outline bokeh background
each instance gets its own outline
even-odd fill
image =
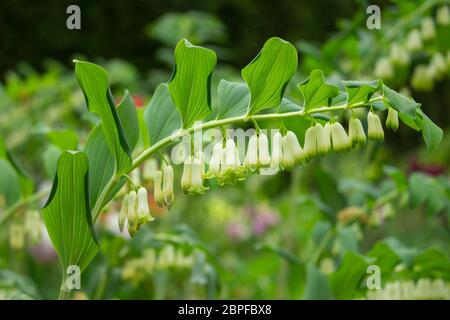
[[[139,110],[146,108],[157,85],[171,78],[174,45],[182,38],[215,50],[219,60],[213,78],[213,98],[220,79],[240,81],[240,71],[257,53],[269,37],[278,36],[293,43],[299,51],[299,68],[286,93],[298,102],[302,98],[294,86],[319,67],[330,81],[381,79],[392,88],[411,95],[444,133],[443,141],[434,153],[428,154],[420,133],[404,125],[395,133],[386,131],[386,141],[349,152],[315,160],[306,167],[272,176],[254,176],[237,185],[220,188],[213,185],[207,195],[190,197],[178,192],[171,212],[161,209],[149,198],[156,220],[132,239],[116,230],[120,198],[108,206],[97,229],[102,245],[101,252],[83,275],[82,289],[72,297],[82,299],[168,299],[181,298],[269,299],[450,298],[449,225],[450,209],[449,152],[450,96],[450,7],[448,1],[378,1],[381,11],[381,30],[366,29],[368,1],[247,1],[243,0],[153,1],[46,1],[4,0],[0,4],[0,133],[4,144],[33,182],[35,191],[44,194],[51,181],[59,154],[66,148],[81,148],[97,119],[88,113],[74,74],[72,58],[84,59],[100,64],[108,71],[114,95],[118,101],[126,89],[130,91]],[[39,216],[43,196],[3,220],[6,211],[26,196],[13,186],[21,175],[4,170],[0,175],[0,298],[51,299],[57,297],[61,270]],[[365,285],[368,264],[381,265],[383,290],[371,291]],[[81,7],[81,30],[68,30],[66,9],[72,3]],[[133,176],[151,190],[152,186],[145,176],[143,167]]]

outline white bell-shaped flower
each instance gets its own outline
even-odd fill
[[[222,143],[216,143],[213,148],[212,154],[209,165],[208,172],[208,177],[216,177],[220,172],[221,165],[222,151],[223,148]]]
[[[147,191],[144,187],[140,187],[138,190],[137,195],[137,214],[139,218],[139,223],[142,224],[153,220],[153,218],[150,213],[150,209],[148,203],[148,198]]]
[[[305,140],[303,148],[303,152],[305,160],[309,160],[317,155],[317,130],[315,126],[311,126],[313,127],[308,128],[305,133]]]
[[[192,156],[189,156],[184,162],[183,168],[183,172],[181,180],[181,187],[183,191],[183,192],[188,193],[189,189],[191,185],[192,167],[192,160],[193,162]]]
[[[399,126],[398,111],[391,107],[388,109],[388,113],[386,121],[386,127],[394,131],[396,131],[398,128]]]
[[[327,123],[322,128],[322,125],[318,123],[315,126],[316,130],[317,140],[317,150],[319,154],[323,156],[330,152],[331,148],[331,130],[330,125],[331,124]]]
[[[357,118],[354,117],[350,119],[349,124],[349,136],[352,146],[355,146],[361,144],[361,145],[366,143],[366,137],[361,121]]]
[[[248,145],[247,150],[246,156],[244,162],[244,166],[250,170],[250,171],[254,171],[257,169],[258,165],[258,136],[255,134],[250,137]]]
[[[344,128],[339,122],[336,122],[332,124],[330,129],[331,133],[331,137],[334,151],[338,152],[348,150],[352,147],[351,141]]]
[[[260,167],[269,167],[271,164],[271,160],[269,150],[269,144],[267,136],[263,133],[259,133],[258,140],[258,163]]]
[[[164,167],[163,172],[163,192],[165,204],[170,207],[172,204],[174,200],[174,193],[173,189],[174,179],[174,173],[172,165],[168,165]]]
[[[283,138],[282,136],[282,151],[283,155],[282,160],[282,165],[284,169],[288,170],[292,169],[295,165],[296,159],[293,153],[290,145],[289,142],[288,136],[284,136]]]
[[[384,138],[384,132],[379,116],[371,111],[370,110],[367,117],[368,123],[368,138],[374,140],[383,140]]]
[[[164,195],[162,191],[162,184],[163,174],[161,170],[157,170],[154,174],[154,198],[156,202],[160,207],[164,206]]]
[[[277,169],[282,165],[283,157],[282,141],[282,137],[281,133],[277,131],[273,136],[272,139],[272,146],[271,163],[271,167],[275,169]]]

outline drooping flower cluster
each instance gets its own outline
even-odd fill
[[[133,190],[124,196],[119,214],[118,222],[121,233],[125,227],[126,222],[127,223],[130,236],[134,236],[137,231],[139,230],[140,226],[151,221],[154,219],[151,215],[148,203],[148,198],[147,191],[144,187],[140,187],[137,192]]]
[[[184,163],[184,169],[181,181],[181,186],[184,192],[190,194],[204,194],[208,188],[204,184],[205,180],[215,178],[219,185],[230,184],[243,180],[248,174],[267,169],[279,169],[290,170],[296,165],[303,165],[313,158],[319,155],[324,156],[332,150],[339,152],[346,151],[356,146],[365,144],[367,139],[376,140],[384,140],[384,133],[381,121],[377,114],[371,111],[367,115],[368,130],[367,138],[362,123],[358,118],[354,117],[350,120],[348,134],[340,122],[333,120],[324,124],[316,123],[306,130],[303,148],[294,132],[288,131],[283,135],[278,130],[273,134],[271,144],[266,134],[262,132],[257,132],[249,138],[245,159],[241,162],[238,149],[234,140],[230,138],[226,139],[225,146],[220,141],[213,146],[211,159],[207,171],[203,153],[199,151],[192,156],[187,157]],[[389,108],[386,126],[394,131],[398,129],[398,113],[394,108]]]

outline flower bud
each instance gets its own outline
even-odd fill
[[[437,9],[436,18],[438,24],[444,26],[448,26],[450,23],[450,11],[447,5],[444,5]]]
[[[181,187],[184,192],[184,193],[188,193],[188,191],[191,185],[192,167],[192,157],[190,156],[185,160],[183,168],[183,172],[181,180]]]
[[[41,234],[42,236],[41,229],[42,231],[41,224],[41,220],[39,212],[35,210],[29,210],[31,211],[27,211],[26,215],[25,226],[25,231],[29,238],[31,242],[35,244],[39,242],[41,239]]]
[[[144,187],[140,187],[138,190],[137,195],[137,200],[138,198],[137,205],[137,214],[139,218],[139,223],[142,224],[153,220],[153,218],[150,213],[150,208],[149,210],[147,191]]]
[[[193,162],[192,160],[191,179],[191,183],[188,191],[189,191],[190,194],[204,194],[205,192],[208,188],[204,187],[203,184],[204,166],[203,157],[201,152],[198,152],[194,157]]]
[[[173,186],[174,180],[174,172],[172,166],[168,165],[163,169],[163,192],[164,196],[165,204],[170,207],[172,205],[174,198]]]
[[[317,155],[317,130],[315,126],[314,126],[307,129],[305,135],[305,140],[303,150],[304,157],[307,161]]]
[[[19,250],[23,249],[25,242],[25,230],[23,226],[19,224],[15,223],[10,226],[9,233],[10,231],[9,240],[11,248],[16,249],[14,250]]]
[[[330,128],[333,147],[334,151],[338,152],[343,151],[349,150],[352,146],[350,139],[342,125],[338,122],[334,122],[336,123],[331,124]]]
[[[421,49],[423,47],[421,35],[419,31],[415,29],[408,33],[406,43],[407,48],[411,51],[417,51]]]
[[[212,155],[211,159],[210,160],[208,171],[208,177],[216,177],[220,172],[221,164],[222,152],[223,146],[222,148],[222,143],[216,143],[213,148]]]
[[[433,78],[440,80],[443,76],[447,75],[448,67],[446,61],[446,60],[443,54],[439,52],[436,52],[431,59],[429,67],[433,68],[432,69],[431,74],[432,72]]]
[[[390,53],[390,61],[395,65],[400,66],[404,66],[408,64],[410,60],[409,55],[406,49],[401,47],[396,43],[391,44]]]
[[[248,168],[249,170],[253,172],[257,169],[258,165],[258,138],[256,134],[250,137],[247,150],[246,156],[244,162],[244,166]]]
[[[272,139],[272,146],[271,163],[271,167],[277,169],[281,166],[283,159],[282,141],[282,137],[281,133],[277,131],[273,136]]]
[[[124,232],[123,231],[127,217],[128,203],[129,199],[129,195],[127,193],[123,198],[118,218],[118,223],[120,232]]]
[[[294,157],[296,162],[301,160],[303,156],[303,151],[297,137],[294,132],[290,131],[288,131],[286,135],[287,143],[290,149],[292,154]]]
[[[366,137],[361,121],[357,118],[351,118],[349,122],[349,138],[353,147],[354,146],[361,144],[365,144],[366,142]]]
[[[417,65],[414,70],[412,78],[411,83],[414,89],[426,91],[428,91],[432,89],[434,84],[433,82],[434,74],[434,68],[431,69],[424,65]]]
[[[162,191],[162,172],[161,170],[157,170],[154,174],[154,198],[156,202],[160,207],[164,206],[164,195]]]
[[[427,17],[423,19],[421,25],[421,34],[424,40],[431,40],[435,38],[436,34],[435,25],[434,26],[434,21],[431,17]]]
[[[237,156],[237,149],[235,143],[233,139],[228,139],[226,142],[226,148],[225,146],[226,151],[225,164],[225,168],[230,171],[234,171],[238,169],[240,165],[239,159]]]
[[[368,121],[368,138],[374,140],[383,140],[384,138],[384,133],[380,119],[377,114],[376,114],[371,111],[369,111],[367,119]]]
[[[289,170],[293,168],[295,164],[296,160],[289,143],[288,136],[284,136],[282,139],[282,153],[283,151],[282,164],[283,168]]]
[[[375,69],[374,72],[375,76],[384,79],[389,79],[393,77],[394,75],[394,69],[389,59],[385,57],[378,59],[375,65]]]
[[[330,124],[328,123],[327,122],[323,128],[321,124],[318,123],[315,125],[317,137],[317,150],[320,155],[326,155],[331,149],[331,133]]]
[[[137,203],[137,195],[135,191],[130,191],[128,195],[128,204],[127,217],[128,223],[131,227],[138,224],[138,217],[136,209]]]
[[[398,128],[399,126],[398,111],[391,107],[388,109],[388,113],[386,121],[386,127],[394,131],[396,131]]]
[[[269,150],[269,146],[268,139],[266,135],[262,133],[260,133],[258,139],[258,156],[259,166],[263,167],[267,167],[271,165],[271,160]]]

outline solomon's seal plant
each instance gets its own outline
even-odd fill
[[[217,59],[214,51],[194,45],[186,40],[180,40],[175,49],[175,65],[171,79],[157,87],[149,104],[141,114],[137,113],[133,101],[127,91],[117,106],[109,87],[108,74],[99,66],[85,61],[75,61],[75,75],[84,95],[88,109],[99,117],[98,123],[93,127],[82,150],[67,150],[60,155],[51,191],[43,211],[42,216],[64,271],[71,265],[78,265],[82,272],[99,251],[99,242],[95,235],[94,225],[104,209],[113,198],[121,198],[122,202],[118,219],[119,228],[134,236],[141,226],[154,220],[148,204],[148,192],[140,180],[150,182],[145,186],[152,186],[155,200],[159,206],[171,207],[175,200],[173,184],[179,184],[184,192],[190,194],[202,194],[208,191],[213,179],[220,185],[236,183],[255,173],[268,174],[305,165],[314,158],[322,157],[333,151],[342,152],[365,144],[367,140],[383,140],[385,135],[381,119],[387,111],[386,128],[397,130],[400,120],[409,127],[421,132],[430,151],[436,149],[442,137],[442,132],[423,112],[419,103],[387,87],[381,80],[369,81],[346,81],[336,84],[327,83],[321,70],[314,70],[307,79],[296,86],[302,98],[300,104],[284,95],[289,82],[297,70],[298,54],[293,45],[275,36],[269,39],[255,58],[241,72],[244,83],[221,80],[217,88],[211,88],[211,78]],[[228,132],[231,126],[250,126],[253,133],[242,143],[239,136]],[[179,142],[184,146],[180,161],[170,160],[162,154]],[[40,194],[7,209],[2,217],[1,224],[17,209],[44,195]],[[201,136],[202,130],[216,129],[222,134],[211,142]],[[13,167],[11,161],[0,143],[0,165]],[[182,174],[177,176],[173,167],[182,163]],[[352,115],[349,123],[343,123],[347,112]],[[300,130],[291,123],[302,123],[305,130]],[[16,246],[21,245],[21,239],[13,239]],[[360,113],[360,109],[367,110],[367,118]],[[5,184],[0,184],[0,191],[6,188]],[[200,143],[195,138],[200,131]],[[217,90],[217,95],[212,95],[212,90]],[[65,289],[63,278],[62,297]],[[210,142],[210,148],[203,148]]]

